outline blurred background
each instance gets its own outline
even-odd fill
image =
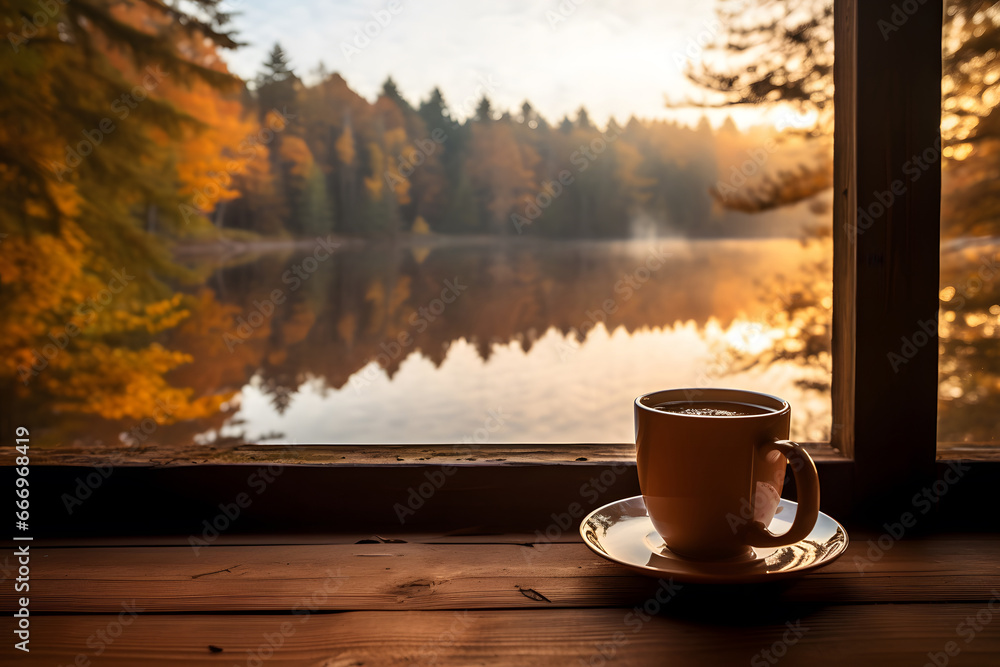
[[[833,20],[831,2],[804,1],[583,3],[316,2],[1,0],[0,19],[6,42],[0,50],[0,350],[4,420],[30,425],[40,448],[128,451],[155,459],[195,450],[259,443],[631,442],[632,400],[639,393],[671,386],[738,386],[780,395],[793,404],[793,438],[825,442],[830,436],[830,372]],[[994,112],[1000,93],[1000,7],[997,2],[947,2],[942,48],[943,157],[939,441],[985,443],[998,439],[1000,303],[1000,125]],[[920,161],[899,167],[900,179],[919,188]]]

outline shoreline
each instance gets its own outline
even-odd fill
[[[688,242],[692,243],[758,241],[803,241],[803,236],[770,236],[702,237],[664,236],[644,238],[572,238],[566,239],[526,236],[455,235],[437,234],[422,235],[404,234],[394,238],[366,238],[338,236],[330,234],[326,238],[341,245],[341,249],[355,249],[367,247],[400,248],[476,247],[493,245],[514,246],[541,246],[578,247],[660,242]],[[171,252],[177,258],[232,256],[251,254],[304,251],[315,245],[315,238],[264,238],[255,240],[214,239],[210,241],[179,242],[174,245]]]

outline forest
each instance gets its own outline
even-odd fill
[[[257,81],[253,96],[246,97],[244,113],[260,124],[261,131],[236,148],[242,154],[260,153],[254,180],[245,177],[251,166],[237,160],[230,171],[215,175],[218,185],[198,193],[184,217],[200,213],[220,228],[239,228],[264,234],[289,233],[296,236],[331,233],[373,237],[412,231],[449,234],[532,235],[559,238],[626,238],[634,235],[637,218],[651,219],[656,233],[708,236],[746,233],[717,224],[722,204],[749,210],[807,198],[830,186],[829,161],[823,141],[788,137],[762,127],[751,133],[740,132],[730,120],[716,131],[704,120],[693,128],[670,122],[629,119],[622,127],[612,118],[600,128],[581,106],[574,117],[551,123],[525,102],[514,112],[495,109],[485,91],[468,118],[460,118],[436,88],[416,105],[404,98],[390,76],[372,104],[353,91],[342,76],[318,70],[319,83],[305,87],[289,66],[281,46],[276,44]]]

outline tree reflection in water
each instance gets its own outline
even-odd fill
[[[831,292],[829,235],[818,232],[806,240],[662,240],[646,242],[566,242],[477,240],[345,245],[304,280],[289,280],[288,269],[303,260],[299,252],[270,253],[224,262],[191,259],[190,268],[205,280],[184,298],[192,315],[157,339],[165,348],[187,354],[194,360],[164,374],[169,384],[189,390],[193,401],[211,398],[220,407],[202,418],[161,425],[148,440],[130,441],[136,449],[166,456],[172,447],[198,442],[226,448],[249,441],[322,442],[366,441],[361,428],[372,432],[371,441],[418,441],[423,425],[450,421],[449,403],[462,393],[479,393],[482,411],[499,405],[489,392],[496,389],[522,394],[533,409],[520,420],[549,426],[524,433],[523,439],[569,441],[628,440],[631,429],[630,397],[647,390],[677,385],[745,386],[789,397],[798,420],[792,436],[817,441],[829,436]],[[968,292],[960,308],[955,294],[942,324],[942,433],[954,439],[990,437],[997,380],[995,283]],[[88,417],[71,420],[65,417],[53,422],[53,439],[65,443],[119,445],[133,423]],[[425,414],[409,413],[407,400],[393,405],[394,417],[379,420],[339,398],[362,396],[371,411],[383,408],[385,390],[406,377],[415,389],[412,405],[442,404]],[[622,282],[657,252],[668,259],[631,288]],[[610,436],[586,429],[587,419],[621,421]],[[451,386],[469,380],[455,364],[473,364],[483,386]],[[295,431],[300,421],[325,417],[305,440]],[[579,414],[580,430],[552,416],[566,412]],[[953,419],[951,407],[972,404],[977,411]],[[677,343],[686,336],[701,343],[703,355]],[[591,414],[610,408],[601,402],[617,388],[612,415]],[[635,348],[631,363],[613,356],[630,347]],[[270,404],[243,405],[254,395]],[[282,303],[265,305],[277,289]],[[352,425],[340,435],[329,424]]]

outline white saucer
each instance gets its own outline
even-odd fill
[[[754,547],[752,557],[726,561],[700,561],[683,558],[671,552],[654,528],[648,515],[641,495],[612,502],[591,512],[581,523],[580,533],[585,543],[597,554],[641,574],[659,577],[669,576],[681,581],[700,583],[754,583],[777,580],[800,575],[833,562],[845,551],[848,545],[848,535],[842,525],[821,511],[814,528],[806,538],[794,544],[773,548]],[[798,503],[782,499],[769,526],[771,533],[782,533],[792,524]]]

